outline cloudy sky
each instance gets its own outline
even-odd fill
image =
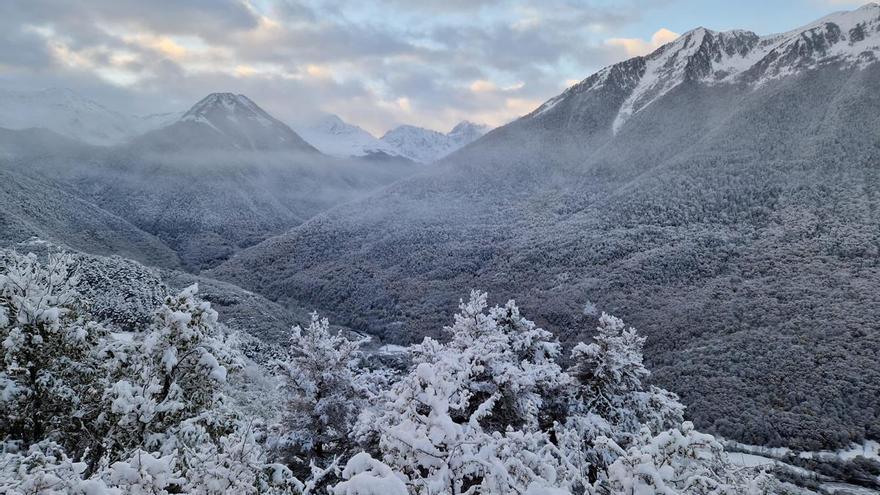
[[[291,123],[310,119],[322,112],[330,111],[379,135],[396,124],[409,123],[445,131],[463,118],[497,126],[525,113],[572,84],[609,63],[645,53],[698,25],[714,29],[746,28],[762,34],[789,30],[833,11],[856,7],[865,2],[842,0],[146,0],[4,0],[0,4],[0,89],[68,87],[119,111],[142,114],[183,110],[209,92],[228,91],[246,94],[271,113]]]

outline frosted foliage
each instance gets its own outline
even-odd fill
[[[246,494],[304,495],[501,494],[729,494],[773,492],[775,484],[752,469],[729,467],[720,444],[682,421],[682,407],[673,394],[644,384],[649,373],[642,363],[644,338],[617,318],[602,314],[593,343],[574,346],[568,372],[559,367],[560,346],[553,335],[524,317],[513,301],[489,308],[486,293],[474,292],[461,304],[444,342],[428,338],[408,349],[412,363],[398,370],[366,369],[361,347],[365,340],[330,331],[330,323],[314,314],[306,328],[294,327],[287,351],[267,369],[246,360],[236,348],[236,339],[193,285],[163,300],[148,323],[141,317],[108,319],[104,326],[96,324],[85,299],[77,290],[76,268],[68,255],[51,253],[45,257],[4,252],[0,258],[0,297],[3,356],[0,431],[0,492],[13,494],[154,495],[181,493],[197,495]],[[235,400],[251,396],[235,388],[260,384],[269,401],[281,402],[280,413],[256,410]],[[237,379],[246,368],[248,379]]]
[[[771,492],[772,488],[765,476],[748,477],[748,473],[729,466],[720,444],[712,436],[695,432],[690,422],[685,422],[680,427],[663,432],[648,440],[645,444],[633,447],[620,455],[607,469],[607,475],[597,483],[597,488],[601,493],[618,494],[650,495],[659,493],[670,494],[718,495],[751,494],[757,495]],[[599,442],[612,442],[603,438]]]
[[[486,311],[486,293],[473,292],[468,302],[463,302],[452,326],[446,330],[452,335],[448,345],[429,339],[413,348],[414,369],[391,387],[383,408],[361,415],[360,431],[365,438],[378,431],[378,448],[385,463],[408,477],[412,491],[423,493],[465,492],[470,486],[490,494],[524,490],[533,483],[553,483],[566,471],[559,454],[539,427],[542,407],[551,391],[558,391],[568,380],[553,359],[560,351],[550,335],[522,317],[514,302]]]
[[[225,337],[217,324],[217,314],[208,303],[196,299],[197,285],[192,285],[173,297],[168,297],[158,310],[143,340],[131,344],[131,354],[138,357],[127,367],[134,375],[127,373],[108,388],[104,398],[110,403],[109,420],[119,432],[119,441],[124,445],[150,444],[162,441],[163,435],[185,420],[208,410],[220,401],[228,370],[239,366],[240,362],[226,344]]]
[[[101,365],[96,352],[105,330],[98,324],[83,318],[83,306],[75,289],[76,279],[72,258],[67,254],[50,253],[44,266],[34,254],[22,255],[4,252],[0,258],[0,341],[2,345],[3,361],[0,370],[0,421],[3,430],[14,432],[15,437],[39,442],[45,434],[65,427],[76,419],[63,415],[57,415],[57,411],[87,410],[95,406],[95,390],[87,384]]]
[[[655,387],[645,388],[642,383],[650,374],[643,364],[642,348],[646,339],[638,335],[634,327],[627,328],[621,319],[602,313],[594,342],[590,344],[580,343],[573,348],[571,355],[572,364],[568,371],[577,384],[577,392],[580,402],[577,407],[604,419],[616,432],[615,440],[625,446],[644,424],[655,432],[677,425],[682,422],[683,408],[675,395]]]
[[[408,495],[407,487],[396,474],[385,464],[374,459],[368,453],[359,453],[350,459],[342,473],[344,481],[334,486],[332,491],[334,495]]]
[[[228,373],[238,371],[241,360],[233,341],[208,303],[198,300],[196,285],[164,300],[151,323],[125,332],[117,328],[107,329],[92,321],[86,301],[77,291],[76,268],[68,254],[49,253],[45,258],[0,251],[0,304],[4,317],[0,326],[4,353],[0,379],[0,439],[0,492],[15,494],[148,494],[299,493],[302,486],[287,469],[269,461],[264,442],[264,428],[256,421],[245,422],[225,393]]]
[[[365,385],[361,381],[359,366],[361,355],[359,348],[367,340],[351,340],[339,333],[331,333],[328,320],[319,318],[317,314],[312,314],[309,326],[305,329],[296,326],[292,332],[288,351],[289,357],[276,363],[280,380],[280,393],[286,402],[282,419],[286,432],[281,441],[283,447],[296,457],[320,462],[345,453],[349,446],[348,438],[355,419],[363,404],[367,394]],[[300,472],[307,472],[308,462],[300,463]]]

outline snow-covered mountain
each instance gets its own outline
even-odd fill
[[[488,131],[490,127],[465,121],[458,124],[447,134],[428,129],[410,125],[401,125],[389,131],[380,139],[358,126],[344,121],[336,115],[327,115],[312,124],[300,127],[298,131],[305,140],[325,154],[342,157],[355,156],[370,156],[380,154],[396,156],[423,163],[429,163],[437,160],[476,140]]]
[[[183,113],[163,113],[144,116],[130,115],[110,109],[68,88],[51,88],[33,91],[15,90],[0,90],[0,128],[19,130],[34,128],[47,129],[66,137],[88,144],[99,145],[114,145],[123,143],[136,136],[173,123],[181,117]]]
[[[294,151],[317,152],[317,150],[306,142],[288,126],[273,117],[244,95],[229,93],[212,93],[198,102],[174,123],[146,134],[138,138],[136,144],[167,150],[198,149],[256,151]]]
[[[132,131],[136,136],[144,133],[170,125],[181,119],[185,112],[179,111],[177,112],[169,112],[152,114],[141,116],[135,116],[133,119],[133,127]]]
[[[462,121],[454,127],[447,135],[447,137],[455,150],[467,145],[481,137],[491,129],[488,125],[478,124],[468,121]]]
[[[631,117],[685,81],[697,81],[711,85],[740,83],[757,87],[803,70],[834,64],[845,66],[861,66],[877,61],[880,50],[880,4],[870,3],[856,10],[834,13],[805,26],[785,33],[762,36],[743,30],[717,32],[700,27],[684,34],[679,38],[644,57],[638,57],[607,67],[548,101],[527,117],[539,117],[549,113],[561,103],[567,100],[574,108],[579,105],[571,101],[611,88],[627,94],[613,122],[613,132],[618,132]]]
[[[716,32],[699,28],[649,54],[606,67],[519,120],[495,130],[448,159],[458,164],[408,178],[359,202],[339,206],[320,218],[241,252],[211,273],[254,291],[332,311],[340,320],[361,322],[390,343],[414,341],[440,327],[434,316],[460,299],[462,287],[491,287],[505,299],[528,300],[538,318],[572,345],[594,326],[591,316],[583,314],[584,303],[624,315],[647,336],[646,349],[656,367],[651,381],[679,393],[697,425],[750,444],[787,444],[803,450],[835,448],[866,439],[858,432],[880,431],[880,360],[880,332],[880,281],[875,268],[880,220],[877,214],[880,111],[880,5],[871,4],[851,12],[834,14],[787,33],[763,36],[745,31]],[[867,401],[841,401],[839,383],[851,383],[852,394]],[[329,287],[314,280],[346,280],[343,286]]]
[[[69,89],[53,88],[37,91],[18,91],[6,90],[0,91],[0,127],[15,130],[31,128],[45,128],[67,137],[91,144],[106,145],[119,143],[131,137],[133,118],[107,108]]]
[[[377,153],[383,153],[393,156],[397,155],[396,150],[388,144],[381,141],[367,131],[356,125],[347,123],[337,116],[330,114],[319,119],[312,124],[299,127],[298,132],[305,140],[324,154],[340,157],[365,156]]]
[[[400,155],[418,162],[429,163],[444,157],[479,138],[489,130],[488,126],[480,125],[465,121],[456,125],[450,132],[445,134],[440,132],[410,125],[401,125],[387,132],[380,140],[392,148]]]

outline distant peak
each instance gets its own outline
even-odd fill
[[[344,120],[337,115],[333,114],[324,114],[312,122],[308,127],[312,129],[316,129],[330,131],[338,131],[357,127],[344,121]]]
[[[237,101],[242,99],[249,100],[245,95],[228,92],[214,92],[216,93],[211,93],[202,100],[217,101]]]
[[[215,117],[220,114],[228,115],[232,114],[241,115],[251,115],[267,121],[274,120],[271,116],[245,95],[226,92],[210,93],[198,102],[182,116],[181,121],[203,120],[207,117],[211,116]]]
[[[244,95],[225,92],[221,93],[212,93],[208,95],[194,105],[194,108],[221,104],[227,105],[248,104],[253,105],[252,101]]]
[[[484,130],[488,128],[488,126],[483,124],[479,124],[466,120],[464,120],[455,125],[450,132],[450,134],[453,134],[467,130]]]
[[[327,114],[320,118],[319,122],[327,123],[340,124],[346,124],[338,115],[334,114]]]
[[[880,3],[876,2],[869,2],[851,12],[863,13],[868,12],[880,12]],[[843,11],[843,13],[847,13],[847,11]]]
[[[202,130],[190,132],[206,132],[212,136],[203,140],[213,144],[219,135],[223,144],[242,150],[283,150],[294,149],[312,152],[317,151],[285,124],[272,116],[245,95],[226,92],[210,93],[200,100],[181,117],[178,122],[191,126],[199,126]]]

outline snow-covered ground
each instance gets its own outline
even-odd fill
[[[880,462],[880,443],[873,441],[868,441],[861,445],[855,444],[848,448],[836,451],[796,452],[786,448],[774,448],[751,445],[726,440],[722,442],[726,449],[728,458],[732,464],[744,467],[755,468],[780,469],[819,482],[819,486],[829,494],[872,495],[880,494],[878,490],[838,481],[811,470],[790,464],[784,461],[795,456],[801,459],[809,459],[825,461],[850,461],[860,456]],[[807,490],[803,493],[812,493]]]
[[[880,462],[880,442],[872,441],[867,441],[863,444],[853,444],[850,448],[834,451],[801,452],[797,455],[803,459],[819,459],[817,460],[838,459],[848,461],[860,456]]]

